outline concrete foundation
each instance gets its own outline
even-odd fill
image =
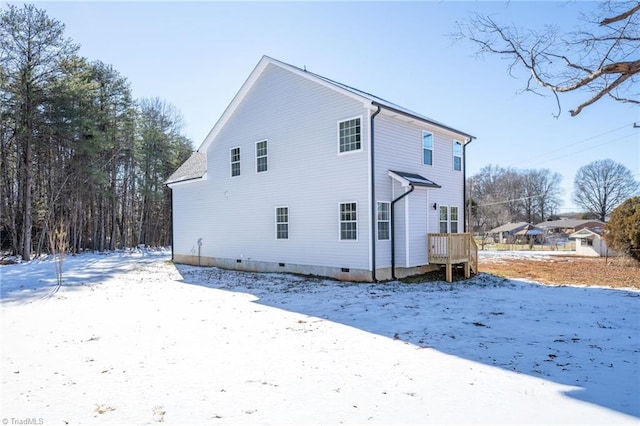
[[[174,254],[173,259],[175,263],[199,266],[218,267],[224,269],[252,272],[277,273],[289,273],[330,278],[342,281],[365,282],[373,282],[371,270],[348,268],[319,266],[269,262],[241,259],[218,258],[201,256]],[[410,268],[396,268],[396,277],[401,278],[430,272],[438,269],[438,265],[424,265]],[[376,270],[376,280],[381,281],[391,280],[391,268],[381,268]]]

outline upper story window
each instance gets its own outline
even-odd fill
[[[462,169],[462,145],[460,141],[454,140],[453,143],[453,162],[454,170],[459,171],[463,170]]]
[[[377,220],[378,240],[390,240],[390,202],[377,202]]]
[[[361,149],[361,118],[355,118],[345,121],[339,122],[339,152],[341,153],[359,150]]]
[[[423,160],[423,164],[428,165],[433,165],[433,134],[426,131],[422,131],[422,140]]]
[[[288,239],[289,221],[289,216],[288,207],[276,207],[276,239]]]
[[[347,203],[340,203],[340,240],[357,240],[357,202],[349,202]]]
[[[240,174],[240,147],[230,149],[230,153],[231,175],[232,177],[241,175]]]
[[[258,173],[267,171],[267,141],[256,142],[256,170]]]

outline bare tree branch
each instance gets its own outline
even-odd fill
[[[636,6],[615,17],[603,19],[600,23],[601,26],[609,25],[609,24],[621,21],[628,18],[635,13],[639,11],[640,11],[640,4],[639,2]]]
[[[552,92],[558,105],[558,118],[561,110],[558,94],[576,91],[591,93],[588,99],[569,112],[575,117],[586,107],[600,100],[606,95],[611,99],[621,102],[639,104],[639,94],[634,76],[640,75],[640,43],[640,2],[620,2],[607,0],[602,2],[600,16],[594,15],[586,23],[596,30],[571,32],[562,38],[556,29],[546,28],[542,33],[524,32],[513,27],[499,25],[491,16],[474,15],[470,22],[462,25],[457,37],[469,40],[477,45],[480,53],[496,54],[511,61],[507,68],[510,75],[515,77],[520,65],[530,73],[524,90],[538,94],[535,89],[536,85]],[[614,17],[601,18],[605,14]]]

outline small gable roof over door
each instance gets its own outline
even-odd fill
[[[408,185],[416,186],[434,188],[441,188],[441,186],[430,180],[420,175],[412,173],[395,171],[390,170],[388,175],[400,182],[404,186],[410,186]]]

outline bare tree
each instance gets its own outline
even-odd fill
[[[640,63],[640,1],[603,1],[591,16],[582,16],[583,26],[565,34],[553,27],[546,27],[543,32],[523,31],[514,26],[502,25],[489,16],[474,14],[468,22],[460,23],[455,37],[470,40],[478,46],[480,54],[496,54],[511,61],[508,67],[509,74],[513,76],[518,68],[523,67],[528,71],[529,77],[524,90],[539,94],[539,86],[554,93],[558,108],[557,117],[562,113],[558,94],[575,91],[586,92],[588,98],[570,111],[571,116],[576,116],[586,107],[607,96],[617,101],[636,104],[640,103],[639,83]]]
[[[575,177],[573,199],[576,204],[596,215],[602,221],[619,205],[628,198],[636,194],[640,185],[634,178],[630,170],[623,165],[609,159],[595,161],[579,169]]]

